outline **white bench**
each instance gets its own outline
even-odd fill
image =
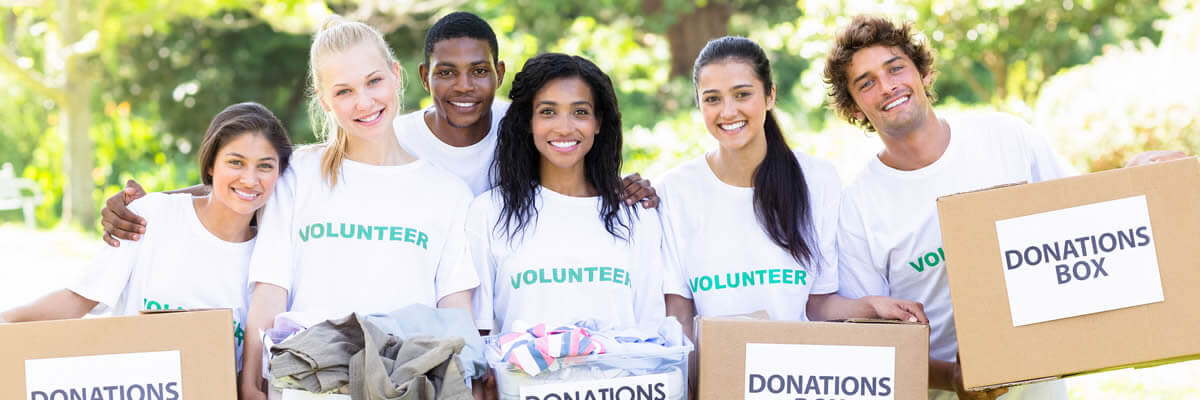
[[[11,163],[4,163],[0,170],[0,210],[22,210],[25,223],[31,229],[36,227],[34,211],[34,206],[43,202],[43,195],[40,189],[33,181],[15,176]]]

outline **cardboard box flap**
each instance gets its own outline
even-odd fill
[[[1054,380],[1061,378],[1058,376],[1048,376],[1050,377],[1036,378],[1014,382],[970,388],[966,390],[970,391],[983,391],[1000,388],[1024,385]]]
[[[232,310],[228,308],[194,308],[190,309],[174,309],[152,310],[140,310],[138,313],[142,315],[168,314],[175,313],[194,312],[209,311],[230,310],[232,313]]]
[[[938,200],[939,202],[942,198],[967,194],[992,190],[1001,188],[1018,186],[1030,183],[1027,181],[1020,181],[1016,182],[996,185],[984,188],[955,193],[947,195],[939,196]]]
[[[925,399],[928,393],[928,372],[929,326],[922,324],[896,323],[861,323],[776,321],[718,317],[699,319],[697,330],[702,333],[699,345],[699,400],[705,400],[822,398],[825,393],[802,384],[814,376],[853,376],[857,379],[874,379],[891,375],[888,391],[898,400]],[[804,387],[782,386],[788,378]],[[867,360],[886,360],[890,362],[872,362]],[[877,390],[884,386],[872,386]]]
[[[844,319],[831,320],[827,322],[851,323],[866,324],[890,324],[913,325],[922,325],[922,323],[888,319],[872,318],[850,318]]]

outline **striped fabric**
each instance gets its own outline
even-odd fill
[[[524,331],[504,334],[497,340],[505,361],[515,365],[531,376],[535,376],[545,370],[551,369],[556,359],[565,357],[601,354],[605,352],[604,347],[600,342],[592,340],[590,332],[586,329],[574,326],[566,326],[550,329],[543,324],[538,324]]]

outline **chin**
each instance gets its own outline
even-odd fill
[[[459,128],[465,128],[473,126],[480,122],[482,119],[482,114],[472,116],[460,118],[456,119],[456,118],[447,117],[448,124],[454,127]]]

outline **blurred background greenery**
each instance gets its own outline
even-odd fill
[[[500,37],[500,56],[510,71],[500,95],[506,96],[511,77],[529,57],[546,50],[587,55],[610,74],[617,86],[627,136],[626,169],[652,177],[714,145],[698,119],[689,77],[692,59],[708,39],[727,34],[748,36],[763,45],[773,58],[780,117],[793,146],[835,161],[848,179],[878,146],[877,139],[834,118],[828,109],[820,72],[834,29],[856,13],[868,12],[911,20],[937,51],[939,107],[950,110],[995,109],[1018,115],[1036,124],[1082,172],[1120,166],[1129,155],[1146,149],[1177,148],[1195,152],[1200,146],[1200,81],[1192,72],[1200,62],[1200,12],[1195,0],[925,0],[903,1],[817,0],[338,0],[318,1],[296,0],[0,0],[0,163],[12,163],[18,176],[34,180],[46,197],[36,210],[37,225],[46,228],[63,222],[95,231],[101,202],[133,177],[154,192],[198,183],[195,148],[211,116],[232,102],[259,101],[274,110],[290,129],[297,144],[314,141],[304,110],[306,53],[313,28],[330,12],[365,20],[382,29],[406,70],[405,108],[411,111],[429,102],[416,77],[425,32],[437,18],[455,9],[473,11],[491,22]],[[21,220],[20,211],[0,211],[0,222]]]

